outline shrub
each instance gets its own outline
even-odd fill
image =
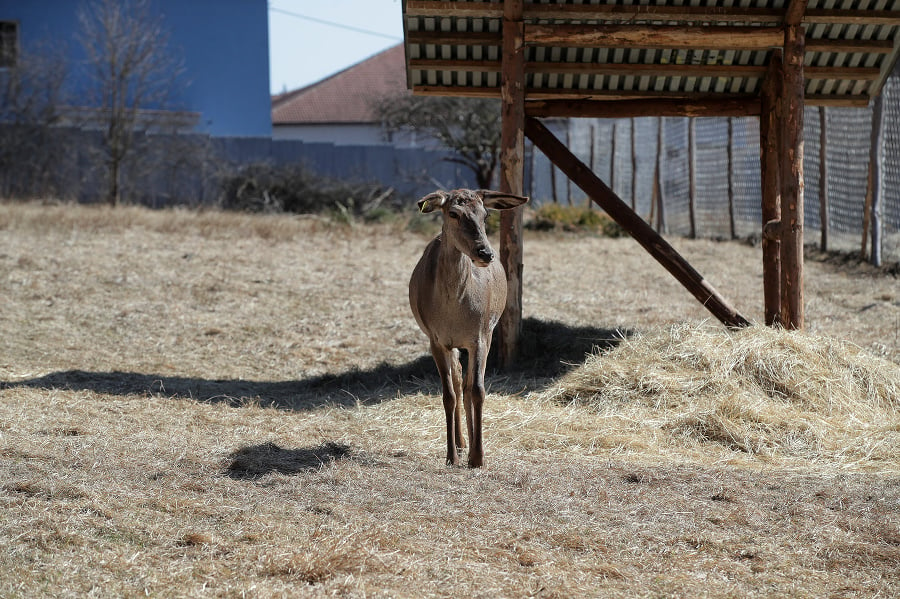
[[[538,207],[532,218],[525,226],[530,229],[538,230],[588,231],[611,237],[619,237],[625,234],[624,230],[604,212],[587,204],[580,206],[564,205],[556,203],[545,203]]]
[[[244,166],[222,178],[220,204],[225,209],[253,212],[286,212],[307,214],[326,213],[336,216],[341,220],[351,221],[358,216],[368,219],[382,219],[387,211],[396,210],[399,199],[391,188],[386,189],[379,183],[349,182],[321,176],[300,165],[273,165],[265,163],[255,163]]]

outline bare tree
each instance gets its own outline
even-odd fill
[[[103,133],[103,151],[108,180],[106,200],[114,206],[121,201],[123,164],[133,150],[136,131],[151,129],[169,121],[172,114],[168,112],[183,71],[181,64],[168,50],[169,35],[161,17],[153,14],[149,0],[93,0],[79,9],[80,41],[85,50],[91,84],[89,95],[91,106],[98,109],[89,118],[89,126],[99,127]]]
[[[409,132],[430,137],[455,153],[446,159],[462,165],[474,172],[478,186],[483,189],[491,188],[499,158],[501,113],[499,100],[450,97],[420,96],[401,94],[384,97],[374,104],[374,110],[388,133]]]
[[[49,44],[38,44],[27,51],[20,51],[0,79],[0,191],[5,195],[17,195],[32,196],[55,191],[51,182],[54,171],[59,165],[63,148],[53,133],[53,127],[60,122],[65,101],[65,86],[68,70],[64,47],[51,48]]]

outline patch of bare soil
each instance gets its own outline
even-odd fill
[[[0,596],[358,596],[863,597],[900,595],[900,417],[892,388],[900,363],[900,298],[894,274],[810,259],[806,271],[807,332],[799,335],[762,329],[730,335],[631,239],[526,233],[523,359],[516,370],[491,375],[485,413],[486,468],[476,471],[443,466],[443,419],[434,367],[407,305],[407,279],[429,237],[402,224],[351,227],[296,217],[0,203]],[[762,319],[761,251],[745,244],[673,239],[674,245],[749,319]]]

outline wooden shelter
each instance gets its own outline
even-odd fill
[[[764,296],[767,323],[796,328],[803,327],[803,105],[864,107],[879,93],[900,52],[900,0],[404,0],[403,7],[408,84],[415,94],[500,97],[502,109],[501,190],[522,194],[525,136],[654,256],[718,318],[731,327],[748,324],[692,267],[542,125],[538,117],[759,116],[760,122]],[[522,274],[522,212],[510,210],[501,221],[501,253],[511,290],[499,334],[501,361],[507,364],[514,360],[521,320]]]

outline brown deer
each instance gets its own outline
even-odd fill
[[[430,342],[430,348],[441,379],[447,430],[447,465],[459,465],[459,451],[465,447],[461,429],[461,395],[464,400],[469,442],[468,466],[474,468],[483,466],[482,423],[482,408],[485,397],[484,376],[493,331],[506,305],[507,283],[505,272],[489,243],[485,230],[486,209],[511,209],[525,203],[529,198],[493,191],[460,189],[449,192],[436,191],[418,201],[419,211],[426,213],[440,209],[443,214],[442,232],[427,245],[411,276],[408,294],[413,315]],[[463,382],[459,349],[467,350],[467,373]]]

